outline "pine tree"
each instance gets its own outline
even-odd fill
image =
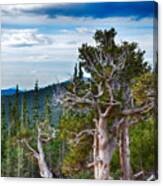
[[[46,97],[45,104],[45,120],[50,126],[52,123],[52,107],[50,99],[47,95]]]
[[[74,68],[73,80],[75,80],[77,78],[78,72],[77,63]]]
[[[2,159],[1,163],[2,169],[1,167],[1,172],[2,176],[6,176],[7,168],[6,168],[7,152],[7,143],[6,136],[8,135],[8,131],[6,119],[5,106],[6,105],[2,104],[1,109],[1,161]]]
[[[33,105],[33,111],[32,116],[33,114],[32,121],[33,125],[37,125],[39,122],[39,90],[38,81],[36,81],[34,89]]]
[[[5,162],[6,160],[6,166],[5,164],[6,168],[6,175],[4,176],[11,176],[12,168],[12,160],[11,153],[12,151],[11,138],[12,122],[12,104],[9,100],[8,108],[9,114],[9,121],[8,128],[8,132],[6,136],[6,158]]]
[[[25,94],[24,93],[22,100],[23,98],[22,105],[23,109],[22,107],[23,111],[22,109],[22,118],[23,126],[26,128],[30,127],[30,122],[29,113],[27,105],[27,98]]]
[[[82,65],[83,64],[79,63],[79,79],[83,79],[83,76]]]

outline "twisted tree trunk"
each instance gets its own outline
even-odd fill
[[[99,161],[100,159],[98,166],[98,179],[110,179],[110,160],[111,162],[113,152],[115,148],[114,138],[112,138],[112,141],[109,141],[109,137],[107,123],[107,118],[101,117],[100,116],[98,127],[98,150]]]

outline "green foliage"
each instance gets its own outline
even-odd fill
[[[115,46],[114,37],[116,36],[116,32],[114,28],[113,28],[109,30],[100,31],[102,30],[97,30],[94,36],[94,38],[96,42],[100,47],[105,48],[107,47],[112,48]]]
[[[52,122],[52,107],[50,98],[48,96],[46,97],[45,106],[45,118],[46,122],[50,124],[51,126]]]
[[[77,144],[73,143],[71,145],[71,143],[75,138],[76,134],[77,134],[83,129],[88,129],[92,128],[93,124],[92,123],[92,113],[88,113],[86,114],[73,112],[69,111],[64,114],[61,119],[60,124],[60,137],[63,141],[63,138],[67,144],[67,151],[64,158],[62,168],[64,175],[68,176],[73,177],[78,175],[86,169],[87,162],[89,158],[90,154],[92,150],[92,136],[86,135],[81,136],[79,144],[77,141]],[[84,174],[83,177],[84,179]]]
[[[82,80],[83,76],[82,65],[83,64],[79,63],[79,76],[78,74],[80,80],[81,78]]]
[[[36,164],[29,160],[30,155],[28,157],[25,150],[24,150],[20,141],[23,138],[30,138],[34,135],[33,134],[29,127],[30,124],[29,121],[28,111],[27,110],[25,96],[23,99],[21,107],[19,107],[19,93],[18,84],[17,87],[15,97],[15,102],[12,104],[10,101],[8,106],[9,108],[9,119],[5,115],[5,110],[6,106],[2,105],[3,120],[2,121],[2,138],[3,142],[2,161],[2,176],[13,177],[36,177],[37,174],[32,175],[32,173],[28,170],[30,170],[32,166],[36,171]],[[6,119],[7,119],[9,124],[7,125]]]
[[[143,121],[133,128],[131,128],[130,132],[131,140],[130,144],[131,154],[131,159],[132,167],[134,172],[138,172],[141,170],[148,172],[153,171],[155,168],[155,141],[154,132],[156,123],[151,117],[149,120],[145,121]]]
[[[155,83],[154,81],[154,77],[152,73],[147,73],[143,74],[135,79],[135,83],[132,88],[133,94],[134,97],[137,104],[139,105],[143,104],[146,99],[147,102],[147,99],[145,98],[150,97],[148,98],[155,96],[153,90],[155,90],[154,87],[155,86],[154,83]]]
[[[33,117],[32,118],[33,124],[38,124],[39,120],[39,116],[40,118],[39,113],[39,94],[38,96],[39,90],[38,81],[36,81],[34,89],[34,93],[33,108]]]
[[[147,174],[155,170],[155,164],[156,152],[157,148],[155,145],[155,141],[156,139],[154,135],[155,135],[155,128],[156,122],[151,117],[149,120],[141,122],[134,127],[130,128],[130,142],[131,164],[133,173],[136,173],[141,171],[142,169],[146,175]],[[121,176],[119,153],[118,148],[117,148],[113,155],[112,161],[111,164],[111,176],[115,179],[119,179]]]

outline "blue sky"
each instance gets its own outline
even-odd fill
[[[41,4],[19,5],[4,5],[1,7],[2,17],[2,41],[1,45],[2,51],[1,55],[2,61],[2,88],[6,88],[15,86],[18,83],[22,88],[29,89],[33,88],[35,80],[39,80],[40,87],[43,87],[53,83],[71,78],[74,65],[78,60],[78,49],[81,45],[81,44],[86,42],[92,45],[95,45],[92,37],[97,29],[109,29],[113,27],[115,28],[118,34],[116,37],[116,42],[119,43],[125,40],[130,41],[136,41],[141,49],[146,50],[145,59],[152,65],[153,51],[153,33],[154,21],[158,15],[154,15],[155,5],[153,1],[145,2],[127,2],[89,3],[75,3],[65,4],[61,3],[55,4]]]

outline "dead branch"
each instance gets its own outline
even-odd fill
[[[139,113],[144,113],[149,111],[153,108],[154,104],[152,103],[148,104],[147,104],[142,107],[138,108],[130,109],[123,110],[122,113],[124,115],[133,115]]]
[[[104,89],[102,87],[102,82],[101,81],[98,85],[97,84],[98,94],[93,97],[96,98],[96,99],[101,97],[104,93]]]
[[[26,146],[33,154],[36,159],[38,159],[39,155],[39,153],[28,143],[26,139],[23,139],[22,141]]]
[[[91,105],[92,106],[94,104],[93,99],[92,101],[89,97],[90,95],[87,91],[87,94],[82,97],[80,97],[76,95],[69,92],[68,92],[66,97],[64,98],[64,102],[67,103],[68,103],[72,105],[82,104]]]
[[[144,174],[144,171],[141,171],[133,175],[134,179],[136,179]]]
[[[146,179],[146,181],[151,181],[155,180],[155,177],[153,173],[151,176]]]
[[[87,164],[87,168],[90,168],[96,165],[102,161],[98,158],[96,158],[96,161],[92,162]]]
[[[80,132],[76,134],[76,133],[73,132],[73,134],[75,134],[75,138],[74,139],[70,141],[70,143],[79,144],[80,141],[83,135],[94,135],[94,131],[95,133],[96,129],[86,129],[84,130],[83,130]]]

